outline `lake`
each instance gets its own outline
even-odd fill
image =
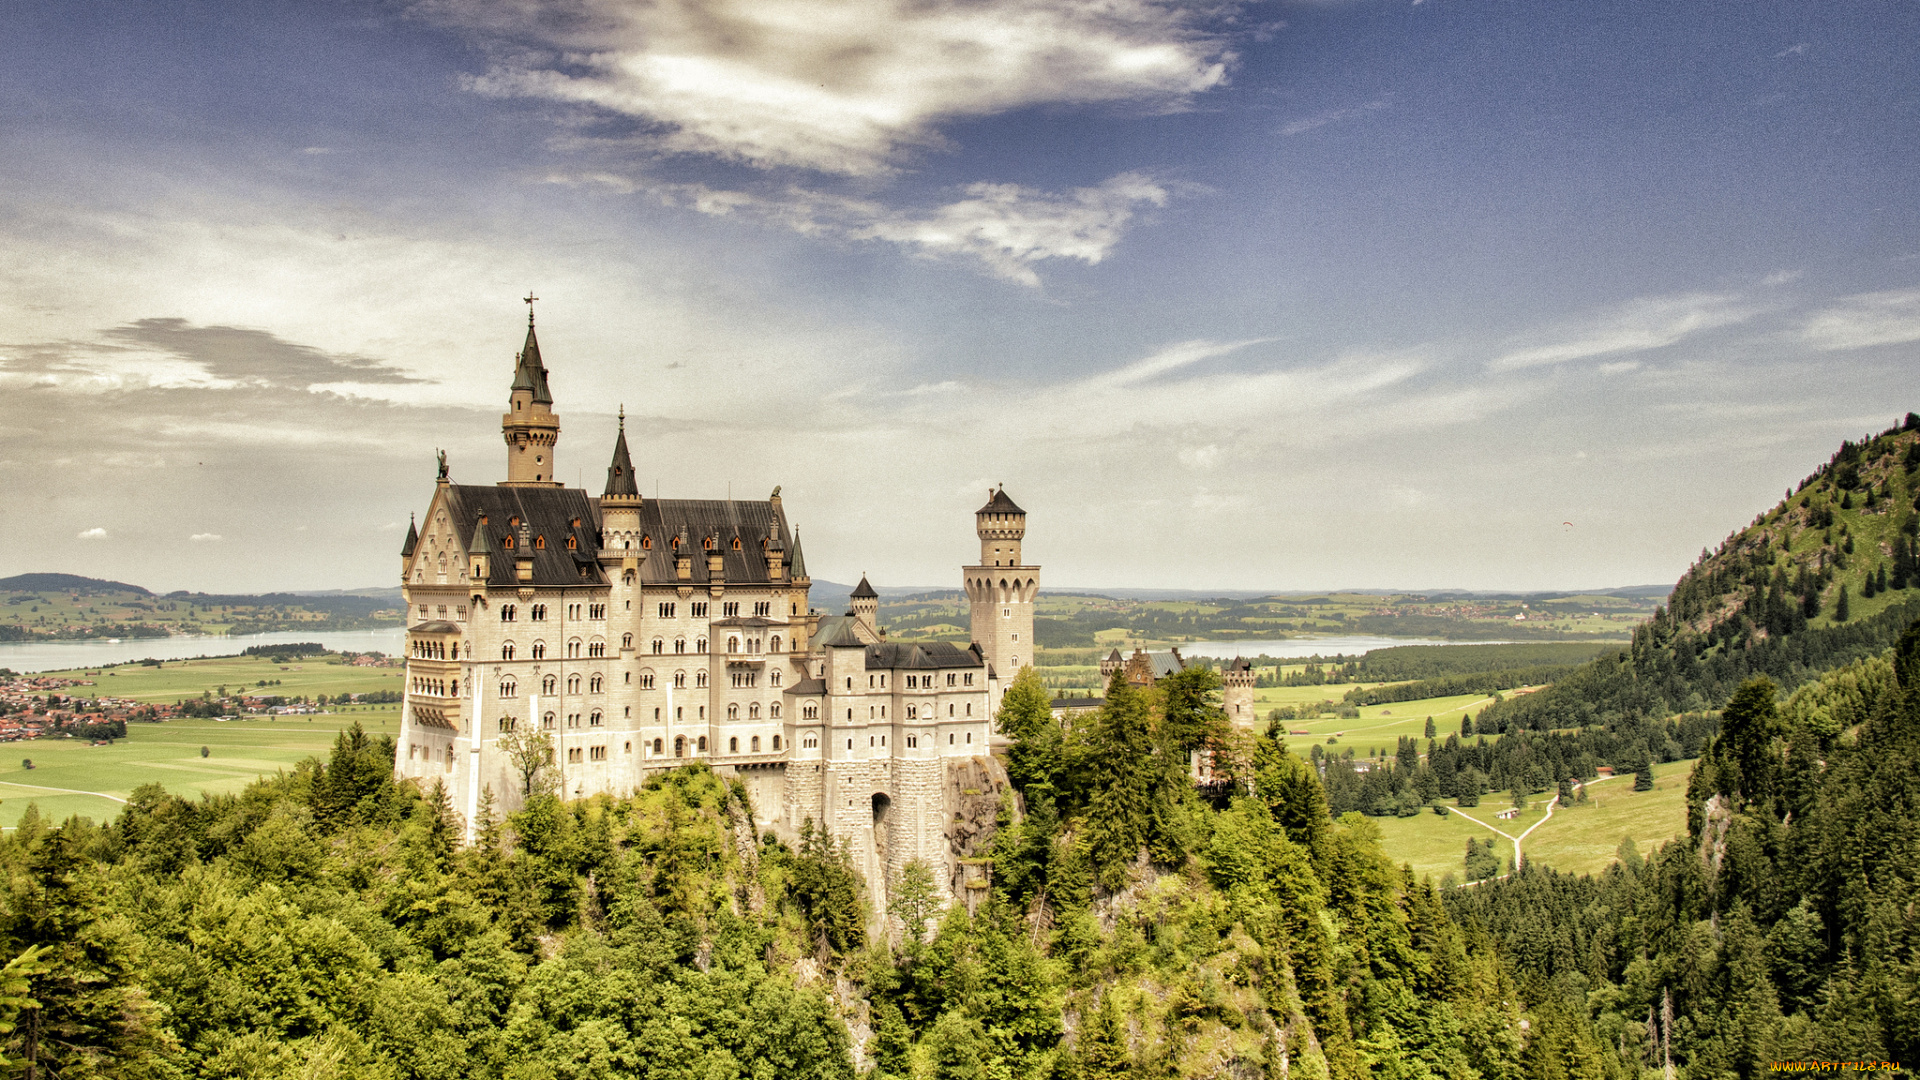
[[[321,632],[304,631],[232,636],[208,635],[173,636],[168,638],[7,643],[0,643],[0,667],[23,673],[93,668],[148,659],[176,660],[207,656],[235,655],[252,646],[313,642],[333,651],[375,652],[399,656],[405,649],[405,631],[402,627],[380,630]]]

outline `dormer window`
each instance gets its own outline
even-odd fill
[[[546,546],[543,534],[542,536],[535,537],[535,541],[534,545],[537,550],[544,550]]]
[[[643,535],[640,543],[641,549],[650,551],[652,546],[650,535]]]
[[[738,551],[742,550],[742,545],[739,537],[733,538],[731,546],[733,551]]]
[[[568,536],[566,545],[568,550],[577,550],[578,547],[577,538],[573,536]]]
[[[714,538],[710,536],[703,539],[703,549],[709,551],[714,548]]]
[[[512,550],[515,546],[515,540],[512,535],[508,535],[503,540],[504,546],[506,550]]]
[[[570,520],[570,528],[579,529],[582,523],[580,518],[576,517]]]
[[[509,527],[516,528],[521,524],[520,519],[516,516],[510,517],[509,523]]]

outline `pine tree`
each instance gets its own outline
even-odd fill
[[[1841,583],[1835,606],[1833,617],[1834,622],[1847,622],[1850,618],[1850,610],[1848,590],[1846,583]]]
[[[1473,737],[1473,717],[1469,714],[1463,714],[1461,725],[1460,736],[1464,739]]]
[[[1635,775],[1635,781],[1633,787],[1633,791],[1644,791],[1652,789],[1654,785],[1654,778],[1650,763],[1643,763]]]
[[[1427,716],[1424,731],[1424,738],[1431,740],[1436,738],[1437,731],[1433,716]]]
[[[1086,750],[1092,789],[1087,806],[1085,842],[1096,876],[1111,890],[1123,885],[1127,870],[1149,838],[1152,815],[1153,748],[1149,704],[1145,694],[1127,683],[1123,672],[1113,674]]]

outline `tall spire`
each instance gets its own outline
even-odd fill
[[[509,397],[508,409],[502,419],[502,432],[509,449],[507,484],[553,486],[558,484],[554,453],[561,427],[552,410],[553,400],[533,323],[532,301],[537,298],[528,294],[529,324],[523,349],[515,356],[515,373]]]
[[[788,574],[789,580],[806,580],[808,577],[801,545],[800,535],[796,526],[793,532],[793,545]]]
[[[403,544],[402,558],[412,556],[418,544],[418,535],[414,517],[410,514],[409,529]]]
[[[609,496],[623,496],[637,498],[639,494],[624,429],[624,407],[622,404],[619,414],[619,429],[608,473],[604,495]]]

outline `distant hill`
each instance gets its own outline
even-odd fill
[[[48,591],[59,591],[89,595],[108,593],[129,593],[141,596],[153,596],[150,591],[142,587],[125,583],[62,573],[27,573],[0,580],[0,592],[11,591],[25,592]]]
[[[1674,586],[1669,602],[1637,630],[1630,648],[1602,656],[1546,690],[1496,704],[1480,718],[1496,728],[1562,728],[1719,707],[1743,680],[1764,673],[1787,689],[1891,645],[1920,612],[1920,415],[1909,413],[1903,423],[1857,443],[1849,441],[1779,503],[1702,555]]]

